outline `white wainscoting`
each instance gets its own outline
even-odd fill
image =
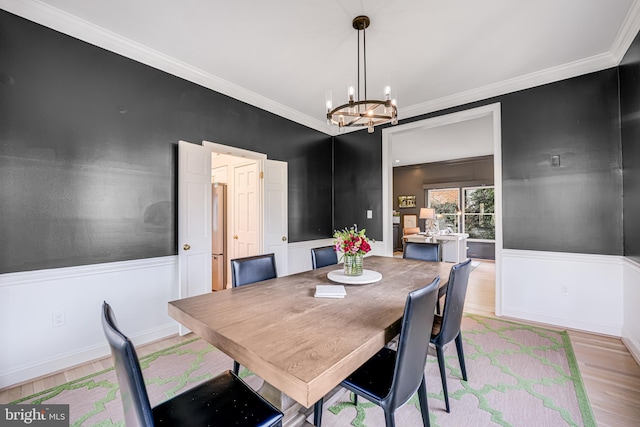
[[[4,274],[0,275],[0,389],[106,356],[110,353],[100,324],[101,304],[105,300],[113,306],[120,326],[137,346],[178,333],[178,324],[167,315],[167,302],[178,298],[178,260],[176,256],[84,266]],[[288,244],[290,274],[311,270],[311,248],[333,244],[333,238]],[[65,325],[53,327],[54,312],[64,312]],[[382,242],[372,244],[372,254],[382,254]]]
[[[104,300],[114,307],[119,324],[135,344],[141,344],[169,336],[178,332],[177,323],[167,315],[167,302],[177,298],[178,268],[176,256],[67,268],[53,269],[0,275],[0,388],[5,387],[74,366],[110,354],[101,326],[101,305]],[[65,325],[53,327],[52,313],[64,311]]]
[[[640,365],[640,268],[640,264],[631,260],[625,258],[623,268],[623,277],[624,289],[623,298],[624,304],[623,308],[624,312],[624,324],[622,332],[622,338],[624,343],[638,363]]]
[[[623,323],[623,257],[615,256],[511,250],[504,249],[502,253],[502,315],[553,325],[621,337]],[[640,290],[636,289],[636,296]]]

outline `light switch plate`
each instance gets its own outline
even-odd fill
[[[373,210],[367,210],[367,219],[371,219],[373,218],[372,211]]]

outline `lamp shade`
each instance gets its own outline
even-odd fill
[[[435,209],[431,208],[420,208],[419,218],[422,219],[434,219],[435,217]]]

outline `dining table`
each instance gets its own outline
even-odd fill
[[[371,283],[346,284],[339,279],[342,265],[338,264],[242,286],[168,302],[168,313],[172,318],[264,380],[260,392],[285,413],[283,426],[298,426],[306,424],[304,411],[337,387],[341,382],[394,338],[399,332],[405,304],[408,293],[425,286],[439,276],[441,288],[447,285],[452,264],[443,262],[430,262],[382,256],[366,256],[364,260],[365,277],[373,277]],[[318,285],[342,285],[346,291],[344,298],[323,298],[314,296]]]

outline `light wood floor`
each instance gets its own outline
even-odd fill
[[[635,427],[640,425],[640,367],[619,338],[598,335],[570,330],[569,334],[598,427]],[[107,368],[111,366],[111,358],[105,358],[58,373],[6,389],[0,390],[0,404],[7,403]],[[492,261],[481,260],[480,264],[471,274],[465,305],[465,311],[486,316],[494,316],[495,265]],[[190,338],[174,336],[145,346],[141,346],[137,349],[140,356],[157,351]]]

